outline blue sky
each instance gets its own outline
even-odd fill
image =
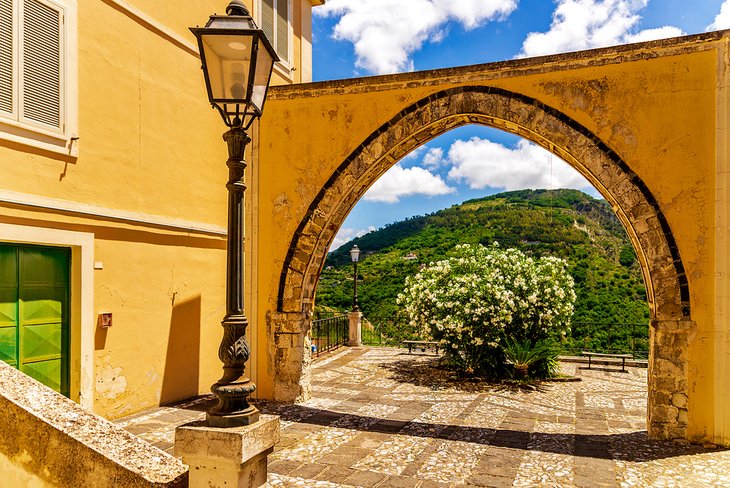
[[[315,81],[475,64],[691,34],[730,27],[730,0],[327,0],[326,5],[314,8],[313,31],[314,77]],[[469,199],[518,188],[576,188],[598,196],[589,184],[565,163],[538,147],[513,135],[482,126],[468,126],[444,134],[404,159],[373,185],[349,215],[332,246],[331,250],[355,236],[403,218],[432,212]]]

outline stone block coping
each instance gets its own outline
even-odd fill
[[[187,487],[188,469],[181,461],[158,449],[110,422],[86,410],[79,405],[0,360],[0,465],[10,478],[16,482],[64,487],[78,486],[95,487]]]

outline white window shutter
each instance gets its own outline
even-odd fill
[[[13,0],[0,0],[0,111],[10,113],[14,113],[13,92],[13,77],[14,79],[13,54],[14,49],[13,42]]]
[[[275,46],[274,27],[274,0],[261,0],[261,28],[266,36],[273,46]]]
[[[21,95],[22,101],[22,116],[26,119],[57,128],[62,128],[61,72],[62,68],[62,12],[39,0],[23,0],[22,64],[23,68],[21,73],[22,87]]]
[[[276,37],[276,51],[282,61],[287,62],[289,61],[289,0],[277,0]]]

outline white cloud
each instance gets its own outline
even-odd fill
[[[419,195],[432,196],[453,193],[455,189],[448,186],[440,176],[436,175],[421,167],[403,168],[400,164],[396,164],[376,181],[366,193],[363,198],[369,201],[392,203],[397,203],[401,197]]]
[[[447,24],[453,20],[467,29],[473,29],[489,21],[503,19],[517,7],[517,0],[359,0],[328,0],[325,4],[313,10],[315,15],[340,17],[332,32],[335,39],[353,42],[357,59],[356,66],[369,72],[380,74],[414,70],[412,55],[426,42],[438,42],[446,36]]]
[[[721,7],[720,11],[714,20],[712,24],[707,27],[707,30],[719,30],[726,29],[730,28],[730,0],[725,0]]]
[[[370,226],[366,229],[356,229],[344,227],[340,228],[331,245],[329,250],[330,252],[336,250],[344,244],[357,237],[360,237],[372,231],[376,230],[376,227]]]
[[[432,169],[438,168],[438,167],[443,165],[446,161],[444,159],[443,149],[439,147],[429,149],[422,159],[422,165],[427,168]]]
[[[635,34],[628,34],[624,37],[624,41],[627,43],[643,42],[681,36],[685,34],[681,29],[673,26],[664,26],[662,27],[642,30]]]
[[[566,163],[557,157],[552,157],[552,171],[551,167],[551,154],[546,150],[525,140],[520,140],[514,149],[509,148],[485,139],[474,137],[466,141],[458,140],[453,143],[448,153],[448,158],[452,165],[447,177],[456,181],[466,183],[471,189],[500,188],[507,190],[554,188],[571,188],[591,191],[593,188],[586,179]]]
[[[648,0],[557,0],[557,6],[553,14],[550,30],[546,32],[533,32],[528,35],[523,44],[519,57],[534,56],[594,48],[682,35],[683,31],[677,27],[666,26],[638,31],[636,29],[641,17],[638,13],[647,6]]]

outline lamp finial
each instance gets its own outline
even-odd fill
[[[231,15],[250,16],[248,9],[242,0],[231,0],[229,4],[226,9],[227,15]]]

